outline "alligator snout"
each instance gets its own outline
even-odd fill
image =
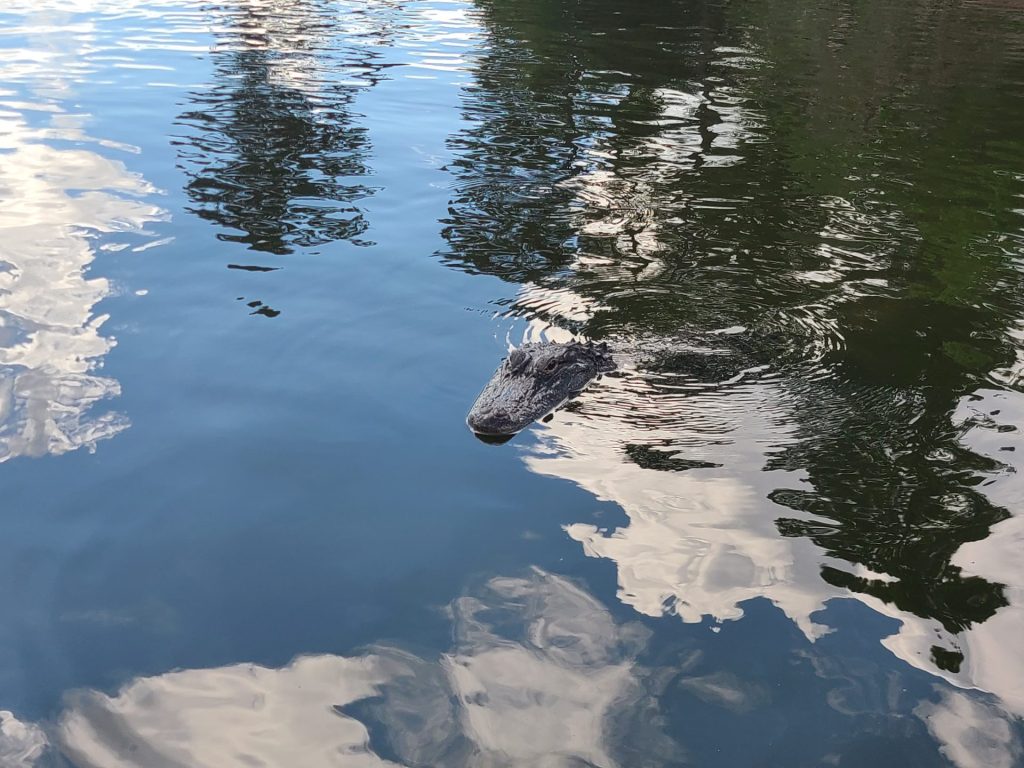
[[[467,424],[474,433],[487,436],[512,435],[521,430],[525,425],[521,425],[513,419],[510,413],[498,409],[475,405],[467,417]]]

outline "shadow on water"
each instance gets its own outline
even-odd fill
[[[1019,413],[1024,165],[1019,136],[1024,100],[1006,94],[1007,83],[1024,84],[1024,26],[1018,16],[987,3],[867,5],[677,3],[624,13],[616,3],[571,4],[548,0],[507,4],[479,0],[489,40],[463,102],[467,129],[452,138],[454,194],[446,224],[445,264],[522,284],[501,315],[525,323],[524,339],[584,337],[611,341],[627,364],[538,432],[539,445],[525,459],[538,472],[567,478],[624,508],[630,524],[610,532],[582,522],[566,528],[589,555],[616,561],[622,601],[651,616],[738,618],[742,600],[767,595],[812,638],[824,631],[812,617],[831,597],[854,596],[904,624],[886,645],[907,662],[965,684],[996,691],[1013,711],[1024,714],[1024,669],[1008,650],[1024,627],[1024,574],[967,558],[1020,536],[1001,497],[1012,496],[1016,425],[990,406],[995,392]],[[693,334],[741,339],[767,367],[719,387],[702,386],[698,375],[657,362]],[[1000,451],[977,451],[971,444],[986,429],[1006,437]]]
[[[190,94],[188,108],[178,119],[187,132],[175,140],[181,168],[187,179],[186,193],[195,206],[190,211],[218,226],[221,240],[246,246],[252,253],[252,263],[228,264],[228,268],[266,273],[281,268],[283,257],[299,249],[315,253],[317,249],[343,240],[356,246],[372,245],[360,238],[369,225],[359,201],[371,195],[370,138],[354,112],[354,99],[381,80],[386,66],[376,49],[390,44],[388,4],[369,12],[355,4],[343,5],[315,0],[248,0],[238,3],[218,4],[208,9],[216,27],[217,43],[212,53],[213,83]],[[279,311],[255,311],[271,318]]]

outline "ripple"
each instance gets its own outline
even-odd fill
[[[958,549],[1006,525],[1011,505],[977,490],[1000,478],[1001,466],[960,443],[951,415],[959,398],[985,380],[1016,387],[1020,353],[1020,182],[1011,175],[1020,158],[1005,144],[1019,122],[1021,102],[972,85],[982,81],[964,62],[980,60],[994,83],[1013,77],[1012,33],[990,51],[980,27],[947,27],[902,8],[885,9],[890,30],[875,40],[845,10],[744,7],[737,14],[759,14],[734,45],[718,45],[714,30],[703,41],[574,18],[587,34],[569,35],[563,25],[539,33],[515,13],[484,3],[489,38],[462,104],[468,126],[451,141],[453,198],[446,224],[445,264],[520,284],[499,318],[528,340],[586,338],[610,342],[620,365],[525,439],[525,462],[535,472],[569,480],[624,510],[626,522],[610,529],[582,519],[565,527],[586,555],[615,563],[621,601],[645,615],[729,621],[743,616],[743,602],[757,595],[771,599],[811,639],[827,632],[814,616],[831,599],[850,596],[904,626],[886,646],[904,661],[962,685],[982,685],[1018,709],[1016,687],[980,670],[981,644],[1014,634],[1016,592],[994,572],[967,576],[956,563]],[[935,54],[952,65],[961,53],[958,79],[924,73]],[[909,59],[896,62],[884,48],[905,32]],[[546,78],[523,85],[516,75],[544,61]],[[957,134],[956,122],[978,126],[976,140]],[[548,54],[559,46],[572,52],[558,68]],[[828,39],[826,57],[806,40]],[[937,55],[938,39],[960,52]],[[601,49],[577,41],[597,35]],[[658,68],[668,50],[676,60]]]

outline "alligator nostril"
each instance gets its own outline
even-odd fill
[[[515,374],[521,372],[528,362],[528,356],[522,349],[513,349],[508,356],[508,365],[511,372]]]

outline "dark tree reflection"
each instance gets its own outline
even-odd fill
[[[854,9],[809,3],[672,3],[628,8],[602,0],[477,1],[490,36],[463,104],[470,126],[450,140],[457,157],[443,258],[452,266],[524,284],[509,313],[626,347],[727,326],[750,328],[784,394],[769,411],[780,437],[762,456],[764,470],[804,473],[806,485],[768,493],[783,536],[810,538],[828,555],[857,567],[824,567],[821,576],[831,585],[878,598],[956,633],[985,620],[1008,602],[1003,585],[963,573],[951,560],[963,544],[984,538],[1009,512],[993,503],[979,486],[1005,468],[966,449],[952,415],[980,385],[1005,386],[992,373],[1013,363],[1018,350],[1010,335],[1024,313],[1016,255],[1024,245],[1019,213],[1024,165],[1017,136],[1024,119],[1024,99],[1007,96],[1000,83],[1024,81],[1024,31],[1019,19],[981,4],[867,2]],[[681,434],[728,400],[700,401],[652,383],[634,391],[622,385],[590,412],[608,421],[602,440],[619,440],[622,460],[648,470],[693,475],[717,464],[714,449],[682,451],[665,432]],[[934,662],[956,667],[940,648]],[[586,457],[589,446],[571,445],[572,454]],[[750,388],[734,396],[759,402]]]
[[[213,6],[210,10],[219,26],[219,43],[213,54],[214,80],[209,88],[193,91],[180,123],[188,130],[178,143],[180,164],[188,179],[187,189],[194,213],[218,225],[220,239],[247,245],[252,251],[280,255],[341,240],[358,244],[368,224],[357,202],[373,192],[367,182],[370,145],[366,130],[358,122],[352,106],[360,91],[379,81],[383,67],[376,49],[388,41],[389,5],[375,7],[372,14],[318,0],[250,0]],[[346,24],[366,26],[361,35],[346,35]]]

